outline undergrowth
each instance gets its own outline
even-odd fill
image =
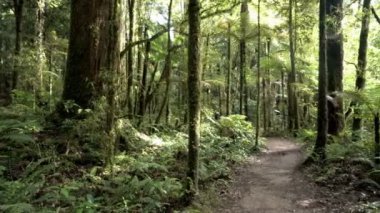
[[[184,184],[186,180],[187,164],[187,144],[188,138],[187,133],[173,129],[159,129],[150,134],[137,130],[128,119],[118,119],[115,124],[115,132],[119,135],[115,144],[109,142],[103,126],[104,110],[100,109],[94,112],[88,112],[87,118],[82,120],[66,120],[60,129],[44,130],[45,123],[42,115],[27,107],[22,105],[9,108],[1,108],[0,114],[0,212],[163,212],[184,207],[181,200],[185,193]],[[244,160],[253,151],[253,126],[245,120],[244,116],[233,115],[228,117],[223,117],[219,120],[214,120],[207,116],[201,127],[201,135],[199,175],[201,189],[205,189],[209,186],[222,180],[228,180],[231,173],[231,169],[235,164]],[[105,161],[110,152],[105,151],[110,144],[115,147],[111,162]]]
[[[377,212],[380,208],[378,200],[380,197],[380,167],[374,163],[374,152],[375,148],[372,136],[369,132],[363,131],[363,136],[361,141],[353,142],[348,139],[352,132],[343,132],[340,138],[330,136],[328,144],[326,146],[326,160],[318,165],[309,165],[304,172],[319,185],[326,187],[333,191],[337,194],[341,194],[340,197],[350,197],[344,195],[352,195],[351,197],[356,197],[360,201],[355,200],[349,207],[353,212]],[[298,140],[306,143],[307,152],[311,153],[315,142],[316,132],[309,130],[301,130]]]

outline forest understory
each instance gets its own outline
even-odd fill
[[[313,1],[291,0],[0,0],[0,212],[11,213],[56,213],[129,212],[133,213],[178,212],[380,212],[380,26],[380,2],[376,0],[319,0]]]

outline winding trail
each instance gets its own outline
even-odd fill
[[[335,212],[328,208],[322,198],[319,189],[309,181],[298,171],[298,167],[304,159],[304,155],[299,145],[296,144],[289,140],[281,138],[267,138],[267,150],[257,156],[251,157],[245,166],[237,169],[235,179],[228,193],[222,199],[221,206],[218,207],[215,212],[235,213],[275,213],[298,212]]]

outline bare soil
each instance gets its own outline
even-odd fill
[[[275,213],[298,212],[350,212],[348,205],[351,205],[351,198],[343,198],[337,194],[334,197],[334,192],[325,188],[317,186],[314,182],[307,178],[298,168],[305,158],[305,156],[300,146],[287,139],[281,138],[267,138],[267,148],[263,153],[256,156],[252,156],[244,166],[236,170],[236,175],[231,187],[225,195],[223,195],[220,204],[213,212],[238,213]]]

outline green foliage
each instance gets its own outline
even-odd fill
[[[6,147],[12,147],[16,142],[25,144],[20,150],[32,149],[40,152],[34,159],[18,171],[16,181],[8,178],[14,171],[8,167],[5,161],[0,166],[0,192],[0,211],[5,212],[52,212],[58,209],[65,212],[161,212],[178,205],[185,191],[188,134],[171,129],[164,129],[149,135],[139,131],[126,119],[118,119],[115,123],[115,132],[127,141],[118,144],[112,162],[108,167],[103,163],[107,153],[104,148],[110,141],[103,129],[106,107],[105,102],[98,102],[96,108],[90,111],[78,109],[82,113],[86,114],[85,118],[80,120],[65,120],[61,130],[65,137],[57,136],[53,142],[49,137],[37,143],[34,134],[41,130],[41,125],[37,115],[29,107],[18,106],[17,110],[5,108],[0,115],[1,119],[0,128],[2,141],[7,141]],[[245,159],[252,151],[253,126],[243,116],[231,115],[218,121],[211,119],[201,125],[202,135],[200,149],[200,185],[205,187],[212,182],[222,179],[228,179],[233,165]],[[21,162],[15,160],[16,166]],[[223,134],[228,130],[231,134]]]

